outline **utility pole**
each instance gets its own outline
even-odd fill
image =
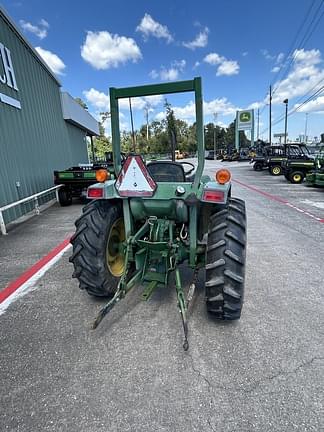
[[[218,159],[217,158],[216,151],[216,126],[218,113],[214,113],[214,124],[213,133],[214,131],[213,135],[214,149],[214,160]]]
[[[270,84],[269,101],[269,144],[271,147],[272,136],[272,132],[271,128],[272,124],[272,88]]]
[[[308,130],[307,132],[308,124],[308,113],[306,113],[305,120],[305,132],[304,136],[305,144],[307,144],[307,134]]]
[[[136,139],[134,129],[133,117],[132,110],[131,98],[129,98],[129,106],[130,110],[131,124],[132,133],[133,149],[134,154],[136,151]]]
[[[146,124],[146,135],[147,145],[149,142],[149,106],[147,103],[144,108],[145,112]]]
[[[259,140],[259,109],[258,107],[257,114],[257,140]]]
[[[284,144],[288,143],[287,142],[287,123],[288,107],[288,99],[286,99],[282,102],[285,104],[285,127]]]

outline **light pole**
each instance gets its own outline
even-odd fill
[[[214,114],[214,126],[213,130],[214,134],[213,132],[214,154],[214,160],[218,159],[217,158],[216,151],[216,131],[217,115],[219,114],[215,113]]]
[[[308,119],[308,113],[306,113],[305,120],[305,130],[304,139],[306,146],[307,144],[307,135]]]
[[[287,122],[288,106],[288,98],[283,101],[283,102],[285,105],[285,127],[284,144],[288,143],[287,142]]]
[[[259,109],[258,107],[257,114],[257,140],[259,140],[259,132],[260,116]]]

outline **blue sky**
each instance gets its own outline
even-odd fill
[[[90,111],[95,114],[108,109],[108,88],[152,83],[173,80],[191,79],[195,76],[201,76],[203,80],[205,122],[215,119],[213,113],[217,113],[217,122],[221,125],[228,125],[234,118],[236,110],[259,106],[262,113],[260,120],[260,133],[268,127],[268,110],[265,99],[270,83],[277,87],[273,100],[273,120],[279,119],[284,112],[283,100],[289,97],[289,108],[307,99],[308,92],[312,93],[324,83],[324,42],[323,19],[305,43],[293,47],[300,48],[293,56],[287,57],[297,32],[309,9],[313,3],[308,23],[312,29],[324,7],[321,0],[274,0],[265,2],[256,0],[210,1],[195,2],[175,0],[155,1],[78,1],[2,0],[2,5],[22,30],[27,38],[58,75],[64,90],[87,101]],[[308,111],[308,134],[315,137],[324,132],[324,96],[319,93],[317,98],[289,117],[288,122],[289,138],[294,139],[304,132],[306,113]],[[193,112],[190,95],[170,97],[177,116],[191,122]],[[161,118],[164,110],[160,99],[149,100],[150,119]],[[133,104],[136,124],[144,122],[143,107],[147,101],[139,100]],[[283,121],[273,126],[273,132],[283,132],[284,126]],[[121,120],[126,129],[130,125],[125,110]],[[291,68],[285,67],[290,62]],[[265,130],[264,137],[269,135]]]

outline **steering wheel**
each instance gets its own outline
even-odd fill
[[[186,164],[191,166],[191,168],[187,171],[185,171],[185,176],[187,176],[192,172],[194,171],[196,167],[195,166],[194,164],[184,161],[182,162],[181,160],[180,164]]]

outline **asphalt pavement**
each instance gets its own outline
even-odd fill
[[[189,321],[189,352],[183,352],[181,320],[176,305],[174,284],[166,292],[157,291],[147,303],[140,300],[140,288],[136,288],[112,310],[96,331],[91,330],[90,325],[102,303],[80,291],[76,280],[71,278],[72,266],[68,261],[70,250],[37,282],[33,290],[13,303],[0,317],[0,431],[138,432],[173,431],[261,432],[324,431],[324,360],[323,337],[324,224],[317,219],[324,218],[324,191],[288,183],[283,177],[272,177],[266,172],[255,172],[248,163],[225,163],[206,161],[205,172],[212,175],[219,166],[229,167],[233,175],[233,195],[247,200],[248,240],[245,301],[241,320],[233,323],[216,323],[206,313],[204,301],[204,274],[200,273],[197,296]],[[81,205],[77,203],[68,208],[52,207],[39,218],[35,217],[11,231],[7,237],[0,237],[0,286],[4,286],[73,231],[73,222],[81,210]],[[182,267],[183,280],[190,282],[191,272]]]

